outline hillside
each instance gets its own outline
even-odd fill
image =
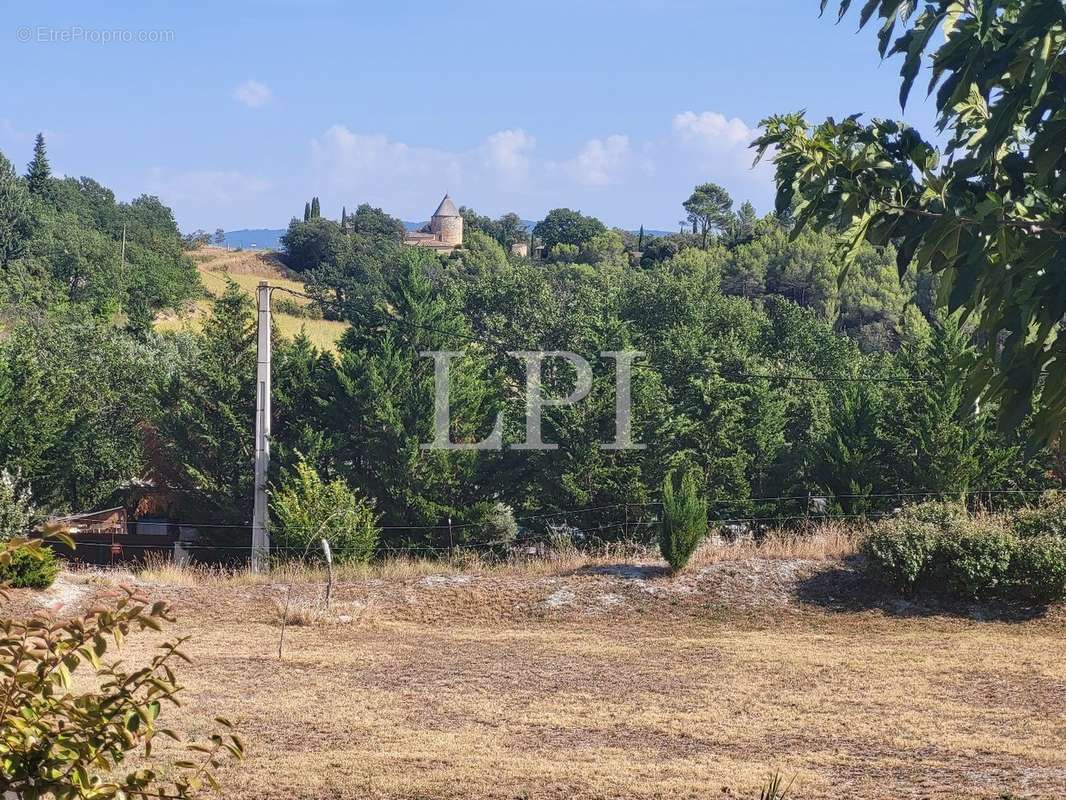
[[[269,251],[239,251],[216,247],[204,247],[191,254],[209,298],[198,300],[185,314],[161,316],[156,323],[157,330],[176,330],[192,326],[198,326],[203,315],[209,311],[211,299],[224,291],[228,280],[232,280],[252,297],[259,281],[266,279],[273,284],[302,292],[303,284],[296,275],[286,268],[277,254]],[[297,316],[275,310],[274,319],[280,332],[291,339],[303,329],[314,344],[321,349],[333,349],[346,327],[345,323]],[[309,301],[289,295],[283,295],[301,306],[307,306]]]

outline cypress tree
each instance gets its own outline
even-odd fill
[[[660,551],[675,573],[686,565],[707,532],[707,502],[699,497],[696,471],[690,469],[681,476],[680,484],[675,491],[674,473],[669,473],[664,480],[662,495],[663,510],[660,532]]]
[[[310,210],[310,215],[311,219],[316,219],[320,218],[320,205],[319,200],[317,196],[312,198]]]
[[[642,224],[639,231],[637,247],[637,251],[643,251],[644,232],[644,228]]]
[[[305,207],[303,217],[304,222],[310,221],[311,217],[311,207],[310,203],[305,202]]]
[[[340,221],[342,232],[346,232],[347,221],[346,208],[345,206],[342,206],[342,213]]]
[[[33,194],[42,194],[46,188],[51,177],[50,165],[47,158],[45,142],[42,133],[38,133],[35,140],[34,151],[34,156],[28,167],[26,177],[28,189]]]

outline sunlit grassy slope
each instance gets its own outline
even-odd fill
[[[205,289],[212,297],[224,292],[228,280],[232,280],[252,297],[260,280],[268,280],[271,284],[301,291],[304,286],[284,266],[276,254],[262,251],[236,251],[212,247],[205,247],[192,254]],[[347,326],[341,322],[300,318],[275,311],[274,320],[280,332],[287,337],[294,337],[303,329],[314,344],[321,349],[333,349]],[[156,330],[198,329],[203,317],[210,310],[210,299],[197,301],[185,314],[163,317],[156,321]],[[285,294],[276,296],[290,299],[301,305],[306,305],[308,301]]]

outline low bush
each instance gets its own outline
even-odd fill
[[[869,569],[877,578],[904,593],[912,593],[930,574],[941,532],[937,525],[930,522],[900,517],[880,522],[864,541],[862,547]]]
[[[905,507],[899,515],[899,519],[931,524],[937,526],[940,530],[945,530],[968,521],[969,515],[964,504],[957,502],[938,500],[919,503]]]
[[[1031,537],[1021,540],[1012,565],[1013,578],[1020,591],[1030,599],[1040,602],[1049,602],[1066,599],[1066,538],[1052,535]]]
[[[950,593],[966,599],[985,599],[1005,594],[1012,582],[1012,562],[1018,550],[1018,538],[993,519],[983,519],[955,525],[941,535],[935,555],[935,570],[943,579]]]
[[[682,477],[676,490],[673,472],[666,476],[663,487],[663,517],[660,529],[660,549],[663,557],[669,564],[672,570],[677,571],[686,566],[692,555],[707,532],[707,502],[699,497],[696,472],[688,471]]]
[[[1016,519],[993,516],[967,517],[958,505],[938,503],[923,504],[877,524],[863,542],[861,549],[867,560],[867,569],[873,577],[907,594],[924,589],[969,600],[1003,597],[1020,597],[1040,602],[1049,602],[1066,599],[1066,537],[1052,533],[1019,535]]]
[[[1041,505],[1035,508],[1022,509],[1016,513],[1013,522],[1014,531],[1022,538],[1050,535],[1066,539],[1066,497],[1055,495],[1045,499]]]
[[[6,562],[0,565],[0,586],[8,586],[14,588],[45,589],[51,586],[59,572],[59,564],[51,548],[45,546],[34,552],[22,549],[12,552]]]
[[[518,525],[511,507],[501,502],[496,502],[486,507],[482,513],[480,528],[477,528],[481,543],[498,554],[506,553],[515,543],[518,533]]]

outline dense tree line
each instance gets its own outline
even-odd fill
[[[531,231],[543,259],[510,257],[495,221],[464,208],[468,232],[463,246],[446,259],[383,237],[346,232],[333,221],[294,222],[286,237],[291,266],[302,271],[328,315],[353,323],[336,355],[318,352],[298,340],[277,369],[296,402],[279,406],[279,439],[311,458],[324,475],[341,477],[375,499],[389,525],[436,526],[451,520],[474,532],[493,503],[504,502],[522,516],[576,508],[607,507],[577,523],[614,536],[655,499],[668,471],[695,469],[713,514],[720,517],[790,517],[807,513],[806,496],[828,494],[833,509],[849,514],[886,509],[907,493],[1032,489],[1052,481],[1047,457],[1024,452],[1025,433],[999,434],[993,424],[994,409],[974,407],[963,386],[974,357],[972,335],[957,319],[934,311],[929,277],[907,273],[900,281],[891,249],[864,248],[844,280],[835,236],[808,231],[793,239],[787,217],[756,218],[748,203],[735,212],[721,187],[704,185],[696,189],[714,206],[693,233],[639,238],[569,209],[555,209]],[[523,440],[525,366],[507,350],[570,350],[594,363],[593,387],[584,402],[546,412],[545,438],[561,446],[549,451],[438,452],[419,449],[432,438],[433,361],[419,354],[431,350],[463,351],[451,370],[453,441],[477,442],[489,434],[498,411],[505,411],[505,443]],[[615,410],[613,366],[599,352],[638,349],[647,354],[632,387],[636,437],[647,449],[615,452],[599,449],[611,436]],[[545,366],[546,393],[563,396],[573,387],[573,371],[560,363]],[[441,544],[441,535],[430,529],[412,537]]]
[[[284,238],[286,256],[325,315],[351,324],[335,351],[321,352],[305,337],[275,338],[273,483],[312,471],[328,486],[348,485],[385,526],[380,546],[443,546],[514,534],[513,514],[528,533],[543,533],[558,520],[589,537],[654,536],[652,521],[668,474],[690,474],[714,519],[777,518],[786,523],[808,513],[808,495],[829,497],[829,512],[860,514],[890,508],[902,493],[1026,490],[1046,486],[1055,479],[1048,453],[1026,454],[1024,428],[1006,436],[995,431],[993,407],[976,408],[962,389],[976,352],[970,330],[929,303],[932,283],[923,275],[896,276],[892,250],[866,246],[843,281],[832,234],[807,231],[793,239],[786,216],[755,217],[752,209],[701,185],[719,210],[696,230],[657,238],[616,230],[568,208],[553,211],[531,231],[541,257],[513,257],[506,246],[526,229],[514,214],[492,221],[464,208],[469,225],[463,246],[447,257],[403,245],[400,221],[365,204],[336,221],[311,213],[293,220]],[[122,205],[95,182],[49,179],[35,191],[7,165],[0,188],[6,296],[0,366],[0,461],[31,484],[38,502],[55,511],[96,508],[137,478],[173,490],[175,519],[232,526],[238,539],[250,516],[255,346],[253,302],[235,286],[216,299],[201,332],[157,334],[143,320],[200,292],[169,210],[150,197]],[[543,438],[558,449],[524,450],[509,446],[525,439],[526,365],[507,351],[572,350],[592,364],[591,388],[583,402],[544,410]],[[450,365],[450,441],[469,444],[486,438],[503,413],[503,449],[434,450],[421,446],[434,440],[434,360],[426,351],[457,351]],[[600,353],[629,350],[645,353],[632,372],[633,436],[643,449],[602,449],[616,434],[616,362]],[[552,358],[543,367],[544,394],[562,398],[576,386],[574,369]],[[55,238],[86,241],[75,257],[44,257]],[[125,224],[128,275],[114,257]]]
[[[157,417],[158,402],[150,386],[178,364],[181,341],[158,338],[151,329],[159,310],[174,309],[202,292],[194,266],[182,250],[182,241],[170,210],[155,197],[141,196],[129,203],[117,202],[112,192],[90,178],[58,178],[52,175],[43,137],[39,135],[25,176],[18,175],[9,160],[0,153],[0,463],[32,485],[36,500],[46,508],[62,510],[95,508],[121,486],[142,474],[147,464],[143,444],[145,425]]]

